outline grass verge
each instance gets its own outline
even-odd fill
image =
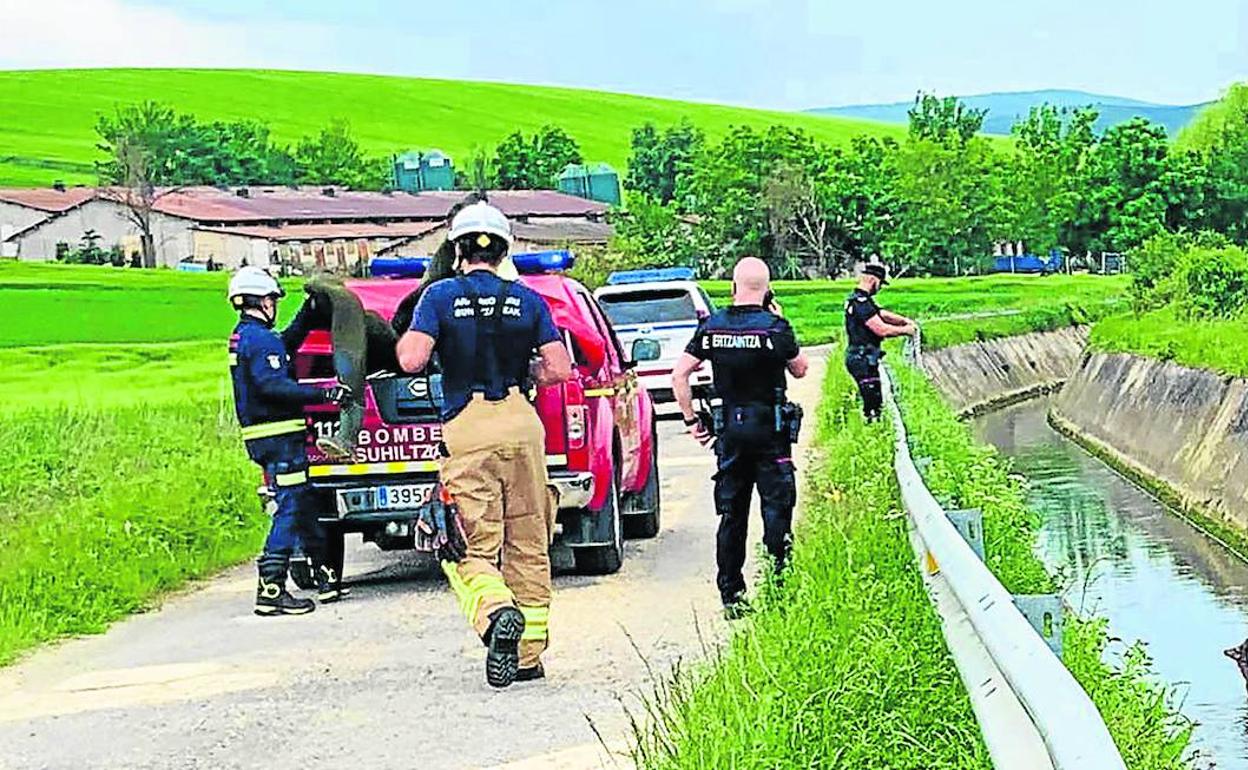
[[[1120,314],[1101,320],[1092,330],[1089,345],[1093,350],[1133,354],[1176,363],[1185,366],[1210,370],[1234,377],[1248,377],[1248,347],[1241,343],[1248,335],[1248,316],[1243,315],[1227,319],[1204,319],[1195,321],[1180,317],[1172,305],[1161,309],[1140,314]]]
[[[678,672],[648,705],[649,727],[637,729],[636,761],[643,768],[768,768],[785,767],[945,769],[991,767],[969,704],[913,561],[891,465],[891,432],[887,424],[865,426],[858,414],[853,385],[840,367],[830,367],[816,426],[821,459],[812,473],[792,567],[782,590],[762,592],[760,610],[707,665]]]
[[[923,477],[935,496],[946,506],[983,510],[987,560],[994,573],[1012,593],[1029,593],[1053,590],[1052,581],[1032,549],[1039,519],[1027,509],[1024,488],[1010,476],[1010,464],[993,449],[977,444],[968,426],[958,420],[936,390],[920,372],[902,363],[891,367],[914,454],[933,458]],[[1172,689],[1157,683],[1143,645],[1128,646],[1109,638],[1104,619],[1070,617],[1064,636],[1064,663],[1097,705],[1130,770],[1177,770],[1190,767],[1188,747],[1193,725],[1178,713],[1178,697]]]
[[[207,574],[254,554],[267,523],[253,495],[257,477],[243,454],[232,412],[220,401],[203,399],[176,405],[134,407],[87,411],[63,409],[23,410],[0,417],[0,445],[7,447],[4,472],[0,474],[0,553],[4,553],[4,569],[0,571],[0,664],[10,662],[22,651],[44,641],[68,635],[100,632],[113,620],[149,605],[154,597],[194,577]]]
[[[647,770],[708,767],[935,768],[989,768],[990,764],[968,701],[912,559],[892,467],[892,436],[888,425],[866,426],[860,419],[853,386],[841,369],[831,366],[816,424],[821,460],[809,478],[809,494],[798,533],[793,567],[782,588],[764,588],[759,610],[707,664],[675,672],[646,703],[646,720],[636,725],[635,761]],[[1008,475],[1008,465],[993,450],[978,445],[920,373],[901,365],[895,378],[916,455],[933,458],[925,474],[932,491],[946,504],[983,509],[989,565],[1012,592],[1050,591],[1053,582],[1031,550],[1038,519],[1027,509],[1022,487]],[[1111,642],[1101,619],[1075,619],[1067,624],[1064,661],[1100,709],[1131,770],[1179,770],[1186,767],[1192,725],[1176,713],[1174,694],[1154,682],[1144,648]]]

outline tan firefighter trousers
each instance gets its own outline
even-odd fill
[[[491,402],[476,393],[465,409],[444,425],[443,436],[449,455],[441,465],[441,480],[459,506],[467,541],[467,557],[457,564],[442,563],[465,616],[483,638],[488,629],[490,614],[505,606],[518,606],[526,621],[520,648],[520,666],[535,666],[547,645],[551,581],[549,554],[554,522],[554,502],[547,490],[544,429],[532,405],[514,388],[503,401]]]

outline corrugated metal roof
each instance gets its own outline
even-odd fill
[[[350,191],[341,188],[253,186],[240,195],[238,190],[198,186],[157,190],[154,208],[158,212],[207,224],[220,223],[241,225],[246,223],[363,221],[370,220],[444,220],[453,206],[464,199],[466,193],[459,191],[430,191],[417,194]],[[609,208],[604,204],[551,190],[489,191],[489,200],[512,219],[534,217],[601,217]],[[83,188],[55,189],[0,189],[0,199],[51,213],[59,213],[96,198],[124,203],[130,192],[124,188]]]
[[[232,223],[278,221],[322,220],[413,219],[442,220],[466,194],[458,191],[424,192],[419,194],[335,191],[334,195],[288,190],[273,193],[252,190],[247,198],[225,191],[176,191],[160,196],[154,208],[163,213],[203,222],[227,222]],[[490,201],[510,217],[545,216],[598,216],[606,212],[606,205],[553,191],[499,191],[488,194]]]
[[[200,231],[277,241],[307,241],[318,240],[408,238],[422,236],[443,226],[440,221],[398,222],[390,224],[381,224],[368,222],[324,224],[296,224],[279,227],[269,226],[203,227],[195,228]]]
[[[96,194],[95,188],[79,187],[71,187],[62,191],[51,188],[16,188],[0,189],[0,201],[11,203],[50,213],[62,213],[94,198]]]
[[[614,233],[614,227],[607,223],[585,219],[565,219],[534,222],[513,222],[513,233],[516,239],[533,242],[554,244],[565,243],[586,243],[595,244],[608,242]]]

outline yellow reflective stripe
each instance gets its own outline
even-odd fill
[[[466,580],[461,577],[455,564],[448,561],[442,561],[441,566],[458,600],[461,611],[470,623],[475,623],[481,607],[485,600],[491,598],[498,599],[507,604],[513,603],[513,595],[501,577],[487,574],[480,574],[472,576]]]
[[[559,466],[566,465],[568,461],[566,454],[553,455],[549,453],[546,457],[546,464],[549,466]]]
[[[599,388],[595,389],[586,389],[583,394],[586,397],[591,397],[612,396],[615,392],[615,388]]]
[[[437,472],[439,468],[437,461],[422,461],[420,462],[398,462],[340,465],[315,465],[309,468],[309,474],[315,478],[334,476],[351,476],[375,474],[391,474],[425,472]]]
[[[540,607],[520,605],[519,609],[525,617],[526,624],[521,640],[543,641],[548,638],[549,607]]]
[[[238,366],[238,355],[235,353],[229,353],[228,356],[229,366]]]
[[[244,440],[252,440],[306,431],[306,423],[303,418],[281,421],[242,427],[242,436]]]
[[[275,482],[279,487],[294,486],[308,482],[308,474],[304,471],[295,472],[275,475]]]

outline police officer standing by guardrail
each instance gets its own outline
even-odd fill
[[[880,308],[873,299],[882,287],[888,284],[886,265],[873,262],[864,266],[857,285],[847,300],[845,306],[845,325],[847,337],[846,367],[858,386],[863,402],[864,416],[868,422],[878,421],[881,415],[882,399],[879,365],[884,353],[880,346],[884,338],[916,335],[918,324],[909,318]]]
[[[507,687],[514,682],[544,677],[540,656],[546,647],[551,585],[549,554],[554,516],[548,496],[544,428],[534,408],[526,399],[527,382],[547,385],[565,381],[571,374],[571,361],[544,301],[528,287],[495,274],[511,243],[511,224],[499,210],[483,202],[467,206],[454,217],[449,234],[461,261],[463,274],[431,284],[418,301],[409,331],[399,340],[397,354],[406,372],[421,371],[436,350],[442,368],[444,456],[440,480],[459,510],[467,548],[458,561],[443,560],[442,565],[462,610],[487,647],[486,678],[491,687]],[[540,360],[530,367],[535,352]]]
[[[808,366],[789,323],[782,316],[770,289],[769,269],[764,261],[749,256],[736,265],[733,275],[733,304],[704,320],[672,372],[674,394],[690,433],[705,446],[714,440],[717,457],[714,500],[720,520],[717,535],[717,583],[727,618],[737,618],[747,609],[744,573],[749,511],[754,487],[758,488],[764,525],[763,541],[778,574],[784,567],[790,551],[792,514],[796,499],[796,479],[790,451],[801,423],[801,408],[786,401],[786,372],[797,378],[805,377]],[[722,402],[711,415],[695,412],[689,376],[706,360],[711,362],[717,394]]]

